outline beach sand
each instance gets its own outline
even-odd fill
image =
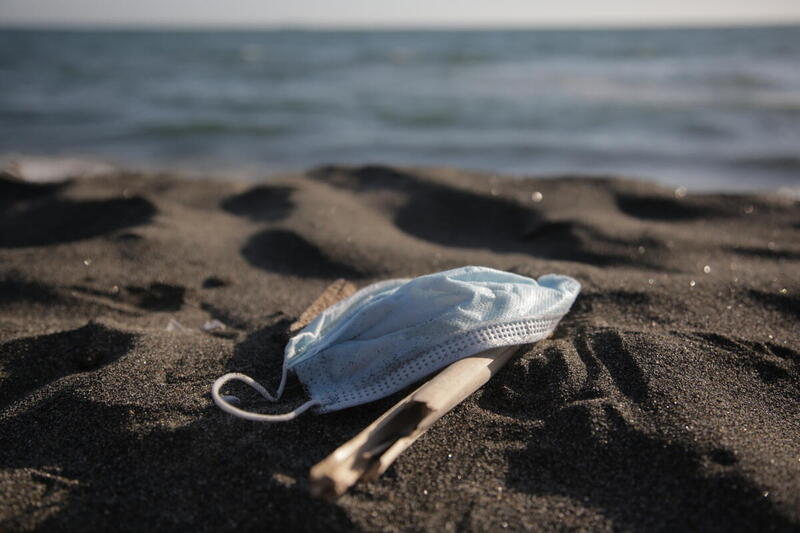
[[[429,170],[370,167],[326,167],[249,184],[185,179],[176,176],[121,173],[60,183],[22,183],[7,176],[0,181],[0,521],[1,530],[369,530],[719,530],[796,531],[800,526],[800,209],[797,200],[765,195],[695,195],[625,179],[517,179],[445,169]],[[249,373],[273,389],[278,383],[287,327],[332,280],[342,277],[361,285],[386,278],[415,276],[473,263],[533,276],[555,272],[577,277],[584,290],[552,338],[524,348],[490,383],[441,420],[375,482],[361,485],[334,504],[308,496],[308,469],[371,422],[401,396],[325,415],[308,414],[291,423],[268,425],[233,419],[212,405],[209,393],[212,380],[229,370]],[[296,381],[288,387],[285,403],[265,408],[283,412],[305,400]],[[264,405],[243,388],[231,387],[247,405]]]

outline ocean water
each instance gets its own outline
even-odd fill
[[[88,157],[127,167],[180,169],[222,176],[261,176],[278,170],[303,169],[326,163],[377,163],[463,167],[523,175],[588,173],[630,175],[697,189],[770,189],[800,186],[800,27],[731,29],[540,31],[274,31],[252,32],[119,31],[99,32],[0,30],[0,158],[43,155]]]

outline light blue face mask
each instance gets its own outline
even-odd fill
[[[239,373],[227,374],[217,379],[212,388],[213,401],[223,410],[238,417],[259,421],[286,421],[313,407],[317,413],[324,413],[377,400],[392,394],[459,359],[496,347],[531,343],[548,336],[571,307],[580,290],[580,283],[569,277],[551,274],[535,279],[484,267],[469,266],[411,279],[388,280],[365,287],[352,296],[328,308],[290,340],[285,349],[281,382],[274,396],[251,378]],[[233,405],[220,392],[223,385],[232,379],[247,383],[270,401],[276,401],[282,396],[288,371],[294,372],[304,386],[310,400],[293,411],[282,415],[270,415],[245,411]]]

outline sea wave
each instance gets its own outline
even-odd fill
[[[734,164],[755,168],[778,170],[796,171],[800,172],[800,156],[792,154],[780,154],[769,156],[759,156],[736,158]]]
[[[263,125],[241,124],[231,121],[199,121],[153,124],[146,125],[135,130],[135,134],[144,135],[155,135],[163,137],[210,136],[241,135],[265,137],[279,136],[287,134],[293,128],[283,125]]]

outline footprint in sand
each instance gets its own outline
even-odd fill
[[[95,370],[116,360],[128,353],[133,344],[135,336],[91,321],[85,326],[77,329],[13,340],[0,345],[0,366],[5,377],[0,383],[0,406],[4,406],[22,398],[29,393],[45,385],[70,374]]]

